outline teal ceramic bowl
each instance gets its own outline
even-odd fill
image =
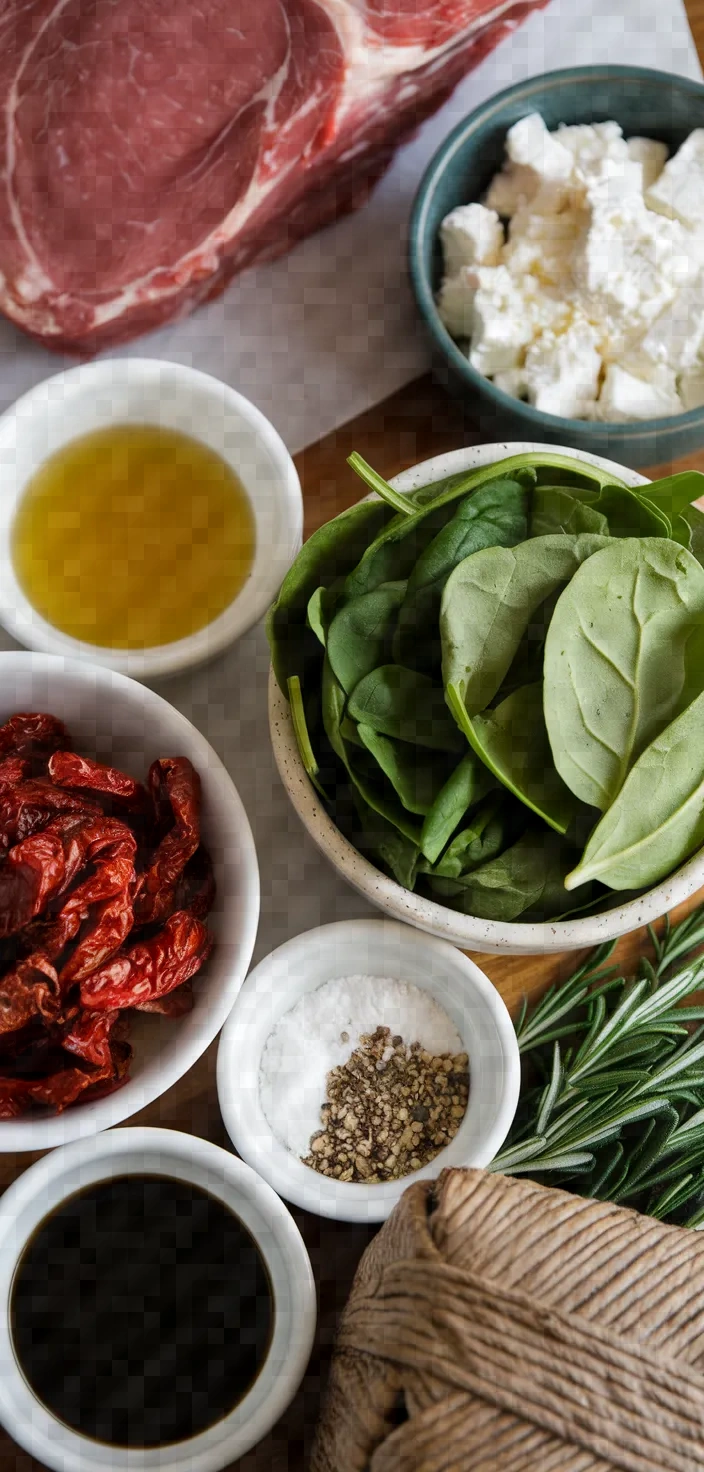
[[[479,107],[453,130],[431,161],[417,193],[410,222],[409,253],[413,294],[430,337],[435,375],[467,406],[468,415],[485,440],[521,439],[570,445],[633,467],[661,464],[704,447],[704,407],[669,418],[627,424],[595,423],[549,415],[505,394],[473,368],[440,320],[434,300],[443,275],[439,231],[442,218],[457,205],[480,200],[504,160],[504,142],[509,128],[526,114],[538,111],[551,131],[559,125],[616,120],[626,136],[647,136],[665,142],[673,153],[694,129],[704,127],[704,84],[648,69],[614,65],[569,69],[530,79],[507,89]]]

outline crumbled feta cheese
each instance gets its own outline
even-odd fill
[[[682,400],[685,410],[689,411],[704,406],[704,363],[683,373],[679,381],[679,394]]]
[[[487,376],[510,369],[517,365],[522,351],[530,342],[534,334],[533,322],[521,292],[504,265],[496,268],[479,268],[474,274],[477,284],[474,306],[473,329],[469,360],[478,371]]]
[[[646,192],[646,203],[651,210],[679,221],[690,229],[704,222],[704,129],[696,129],[689,136],[675,155],[668,161],[658,179]]]
[[[532,169],[507,163],[503,170],[495,176],[485,196],[484,202],[486,207],[494,211],[503,218],[509,218],[523,205],[527,203],[535,196],[541,181]]]
[[[495,374],[493,379],[494,385],[513,398],[523,399],[527,398],[527,387],[524,369],[520,367]]]
[[[566,210],[558,214],[537,214],[530,204],[517,211],[510,223],[508,240],[504,253],[504,262],[514,276],[533,275],[545,285],[564,286],[571,275],[572,255],[583,225],[583,216],[574,210]]]
[[[529,346],[522,372],[528,399],[539,411],[564,417],[586,417],[593,409],[597,399],[602,361],[597,348],[598,334],[591,324],[584,321],[576,321],[563,333],[545,332],[538,340]]]
[[[647,210],[641,198],[628,197],[618,206],[594,204],[590,225],[574,263],[575,280],[585,294],[596,299],[602,298],[608,309],[642,322],[643,329],[674,297],[678,281],[673,281],[673,257],[683,249],[680,226],[674,221],[664,220]]]
[[[628,420],[676,414],[700,402],[704,377],[704,129],[695,131],[669,163],[665,144],[645,137],[625,138],[618,122],[560,126],[552,135],[535,112],[518,121],[506,136],[506,162],[489,187],[484,204],[459,207],[443,222],[441,233],[446,269],[437,307],[453,337],[466,341],[470,362],[506,392],[557,416]],[[506,239],[502,220],[509,220]]]
[[[469,338],[472,333],[474,317],[474,302],[476,291],[476,275],[470,267],[464,267],[456,275],[445,278],[440,291],[437,304],[440,317],[451,336],[460,339]]]
[[[675,375],[668,369],[661,370],[655,381],[648,381],[634,376],[616,364],[611,364],[607,369],[597,408],[597,417],[601,420],[613,422],[624,422],[673,416],[683,412],[683,405],[677,394]]]
[[[441,239],[447,275],[455,276],[463,266],[494,265],[499,264],[501,249],[504,243],[504,232],[497,213],[476,202],[453,210],[443,221],[441,227]]]
[[[609,163],[598,177],[592,180],[587,187],[587,201],[592,209],[597,208],[617,209],[627,199],[637,199],[638,205],[643,206],[642,193],[642,165],[626,158],[613,165]]]
[[[704,342],[704,276],[700,275],[695,282],[679,291],[670,305],[656,318],[643,338],[640,346],[643,354],[655,363],[663,363],[676,371],[691,368],[696,362]]]
[[[662,172],[667,159],[668,153],[667,145],[661,142],[647,138],[633,137],[628,140],[627,146],[629,158],[641,166],[641,187],[644,192],[650,189]]]
[[[518,121],[508,132],[506,142],[507,156],[513,163],[531,168],[540,180],[567,180],[572,173],[573,161],[569,150],[565,149],[547,129],[543,119],[538,113],[532,113]]]
[[[594,124],[559,125],[554,135],[557,141],[571,152],[574,158],[586,161],[604,156],[611,150],[619,151],[623,145],[623,134],[621,126],[615,120]]]
[[[626,174],[630,162],[628,146],[617,123],[606,124],[561,126],[553,136],[565,148],[572,154],[571,182],[575,188],[588,188],[607,178]],[[636,177],[639,188],[642,175],[639,171]]]

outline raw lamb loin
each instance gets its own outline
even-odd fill
[[[246,265],[279,255],[300,238],[362,203],[402,140],[447,97],[461,77],[543,0],[291,0],[56,0],[0,0],[0,307],[15,323],[50,347],[93,353],[190,311]]]

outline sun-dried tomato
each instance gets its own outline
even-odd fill
[[[44,828],[52,817],[64,814],[86,815],[102,813],[100,805],[85,794],[78,794],[58,788],[46,779],[36,778],[28,780],[13,788],[0,789],[0,844],[10,847]]]
[[[142,783],[115,768],[111,767],[69,751],[59,751],[49,759],[48,769],[51,780],[61,788],[78,789],[86,792],[102,794],[131,806],[146,807],[150,797]]]
[[[61,1010],[61,996],[57,972],[43,952],[37,952],[28,958],[17,963],[0,981],[0,1035],[17,1032],[38,1016],[49,1022],[55,1021]]]
[[[32,1103],[31,1090],[31,1085],[27,1080],[10,1076],[0,1076],[0,1121],[18,1117],[26,1114]]]
[[[213,907],[216,893],[216,885],[211,858],[207,850],[201,845],[185,867],[175,891],[174,900],[174,911],[187,910],[200,919],[204,919]]]
[[[97,1099],[121,1086],[128,1075],[132,1050],[127,1039],[131,1010],[151,1011],[173,1019],[184,1016],[193,1006],[192,979],[210,953],[212,940],[202,921],[214,902],[215,884],[210,856],[200,845],[200,783],[190,761],[168,757],[152,764],[147,788],[119,770],[73,753],[63,724],[47,715],[18,715],[0,729],[0,1118],[13,1118],[37,1107],[61,1110],[80,1100]],[[145,927],[141,941],[127,942],[136,926]]]
[[[61,1112],[79,1098],[97,1085],[113,1081],[116,1071],[111,1063],[95,1070],[86,1070],[79,1067],[70,1067],[58,1070],[45,1078],[28,1081],[29,1098],[32,1104],[39,1107],[51,1107],[57,1112]]]
[[[154,794],[157,825],[163,823],[164,801],[168,801],[173,823],[161,841],[146,871],[141,891],[135,905],[135,921],[137,925],[149,924],[164,918],[174,911],[176,890],[185,866],[198,849],[200,838],[200,780],[191,763],[185,758],[166,758],[153,763],[149,776],[150,791]]]
[[[61,721],[52,715],[44,713],[16,713],[0,729],[0,757],[14,752],[20,755],[29,755],[38,753],[49,754],[69,747],[71,743],[67,729]]]
[[[141,1012],[158,1014],[173,1019],[180,1018],[192,1010],[194,1005],[194,997],[192,984],[190,980],[178,986],[175,990],[163,997],[139,1004],[133,1009]]]
[[[202,922],[187,912],[178,912],[169,918],[160,932],[148,941],[136,943],[119,953],[105,966],[95,971],[81,983],[80,996],[83,1007],[105,1010],[137,1007],[166,995],[196,974],[212,950],[212,937]]]
[[[62,1040],[62,1045],[65,1050],[86,1063],[102,1068],[113,1068],[113,1056],[112,1049],[117,1042],[125,1042],[128,1028],[128,1021],[118,1010],[95,1012],[83,1010],[65,1033]]]
[[[31,770],[31,762],[25,757],[12,754],[0,759],[0,795],[18,786],[28,778]]]
[[[61,966],[60,977],[63,993],[71,983],[81,979],[109,959],[125,940],[133,925],[133,898],[135,879],[134,861],[136,842],[128,826],[116,819],[103,819],[83,831],[87,859],[93,871],[71,891],[57,915],[45,922],[40,934],[43,947],[53,959],[57,959],[68,945],[78,937],[74,950]]]
[[[67,866],[62,832],[50,824],[45,830],[25,840],[11,849],[0,867],[0,935],[7,936],[19,931],[40,913],[51,896],[58,892],[65,880]]]

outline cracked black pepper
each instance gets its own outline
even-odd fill
[[[469,1095],[469,1070],[467,1053],[434,1055],[417,1042],[409,1044],[387,1027],[379,1027],[371,1034],[363,1035],[348,1060],[327,1074],[327,1098],[321,1109],[322,1129],[313,1136],[304,1162],[321,1174],[345,1182],[380,1183],[401,1178],[429,1164],[455,1136],[465,1114]]]

